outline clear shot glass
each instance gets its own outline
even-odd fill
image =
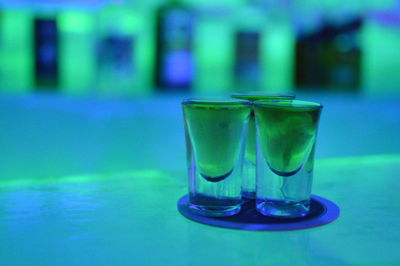
[[[243,166],[242,189],[242,197],[249,199],[256,199],[256,128],[255,121],[254,112],[255,111],[251,110],[248,127],[247,137],[245,143],[245,152]],[[247,93],[240,93],[234,94],[230,97],[246,100],[252,102],[259,100],[274,100],[289,101],[294,99],[296,97],[293,95],[284,95],[264,94],[260,92],[249,92]]]
[[[206,216],[226,216],[233,215],[239,212],[241,207],[241,175],[244,149],[244,145],[251,106],[249,102],[243,100],[228,98],[200,98],[196,99],[187,99],[182,102],[184,117],[185,130],[187,150],[187,158],[189,181],[189,208],[195,213]]]
[[[303,217],[309,213],[310,199],[312,186],[315,146],[320,115],[322,108],[322,104],[304,101],[292,100],[294,101],[255,101],[253,106],[255,114],[257,130],[257,174],[256,207],[261,214],[268,216],[272,216],[292,218]]]

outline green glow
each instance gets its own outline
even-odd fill
[[[12,10],[2,11],[2,18],[0,30],[1,41],[0,58],[0,64],[1,90],[5,90],[11,92],[29,92],[32,88],[33,60],[32,25],[32,17],[28,11]]]
[[[364,25],[361,34],[361,44],[363,57],[362,64],[362,86],[366,93],[376,94],[381,93],[399,92],[400,77],[399,73],[400,65],[400,28],[393,26],[385,26],[373,21],[367,21]]]
[[[116,5],[110,5],[98,14],[98,25],[101,31],[106,31],[106,32],[115,30],[119,33],[127,35],[134,34],[138,28],[142,26],[142,22],[140,18],[135,10],[128,9],[122,5],[114,4]]]
[[[234,47],[234,39],[231,24],[226,21],[215,18],[203,18],[196,26],[196,33],[194,43],[194,53],[196,57],[196,77],[194,90],[197,92],[212,93],[222,93],[230,91],[232,82]]]
[[[17,187],[23,186],[40,184],[59,183],[81,183],[90,182],[99,177],[95,175],[77,175],[75,176],[60,177],[48,178],[43,178],[27,179],[5,180],[0,180],[0,183],[1,187],[8,187],[19,186]]]
[[[95,44],[94,25],[94,21],[91,14],[70,11],[61,13],[57,19],[60,35],[60,62],[61,86],[63,91],[68,94],[78,94],[87,93],[89,89],[93,86],[93,80],[95,76],[96,63],[95,62],[96,59],[94,51]]]
[[[155,43],[155,35],[153,31],[155,27],[154,23],[155,19],[155,15],[152,9],[146,9],[137,10],[137,19],[140,26],[136,32],[137,38],[135,42],[134,57],[135,58],[136,72],[138,77],[137,82],[132,90],[133,93],[138,94],[149,93],[153,92],[153,78]]]
[[[271,21],[264,31],[264,36],[262,40],[262,52],[263,82],[265,90],[270,93],[283,93],[292,91],[293,87],[294,77],[293,70],[294,72],[294,64],[295,36],[291,24],[287,21],[279,21],[275,22]]]
[[[58,24],[60,28],[61,29],[68,32],[81,33],[85,34],[89,31],[91,31],[93,27],[93,22],[91,18],[92,14],[88,13],[83,13],[70,11],[66,11],[62,13],[61,13],[58,18]]]
[[[169,174],[159,170],[153,169],[146,169],[144,170],[139,170],[126,172],[107,174],[87,174],[66,176],[62,177],[46,178],[19,179],[7,180],[0,180],[0,188],[13,187],[17,187],[34,185],[51,184],[69,184],[90,183],[96,181],[106,181],[112,179],[116,177],[124,177],[128,178],[133,176],[138,177],[145,182],[151,182],[145,180],[151,180],[152,183],[156,179],[161,181],[172,177]]]

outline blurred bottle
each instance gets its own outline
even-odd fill
[[[117,93],[123,91],[128,91],[133,76],[135,75],[134,70],[133,54],[134,42],[133,36],[127,36],[115,30],[111,30],[99,40],[97,51],[98,55],[98,78],[100,89],[103,89],[111,86],[116,94]]]
[[[362,23],[360,19],[359,18],[333,25],[332,23],[322,25],[318,31],[314,33],[301,36],[298,40],[297,47],[297,51],[296,81],[299,88],[305,90],[325,90],[358,91],[360,86],[361,59],[362,58],[359,39],[359,34]]]
[[[39,90],[56,90],[59,83],[59,52],[58,31],[57,22],[55,17],[38,17],[34,19],[34,63],[35,87]]]
[[[333,49],[333,61],[331,65],[330,73],[331,87],[349,91],[358,91],[360,88],[361,63],[362,57],[360,45],[360,30],[362,26],[362,22],[361,19],[357,18],[338,28],[338,32],[335,35],[332,43]]]
[[[234,83],[235,91],[252,91],[260,89],[261,83],[261,43],[262,37],[263,18],[258,7],[248,3],[235,11],[236,20],[235,29],[235,39],[234,37],[235,45],[234,70],[233,72],[235,85]]]
[[[129,94],[133,91],[137,81],[137,77],[135,61],[135,46],[136,42],[135,29],[137,23],[136,14],[130,7],[124,4],[115,2],[109,5],[100,12],[98,19],[98,37],[96,50],[97,56],[97,87],[101,93],[119,95]]]
[[[236,83],[236,87],[240,90],[257,90],[259,87],[260,66],[259,63],[259,49],[260,33],[255,31],[238,31],[235,36],[236,48],[235,67],[234,71],[234,75]]]
[[[193,11],[179,0],[172,0],[158,9],[156,16],[156,53],[155,76],[155,85],[157,89],[169,91],[188,91],[191,87],[193,82],[194,68],[194,59],[192,49],[193,21]]]

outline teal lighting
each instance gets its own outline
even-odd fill
[[[326,167],[346,167],[353,166],[359,164],[377,165],[384,164],[396,163],[400,163],[400,154],[381,154],[377,155],[369,155],[353,157],[346,157],[330,158],[318,160],[316,161],[316,165],[321,168]]]

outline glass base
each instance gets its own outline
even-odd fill
[[[308,215],[309,211],[309,201],[293,202],[286,201],[282,200],[262,200],[258,199],[256,202],[256,207],[258,212],[265,216],[279,217],[286,218],[295,218],[304,217]]]
[[[189,203],[188,206],[191,211],[196,214],[204,216],[219,217],[227,216],[231,216],[236,214],[241,211],[241,207],[240,205],[226,206],[213,206],[197,205]]]
[[[242,193],[242,197],[246,199],[256,199],[256,193],[254,192],[247,191],[243,191]]]

